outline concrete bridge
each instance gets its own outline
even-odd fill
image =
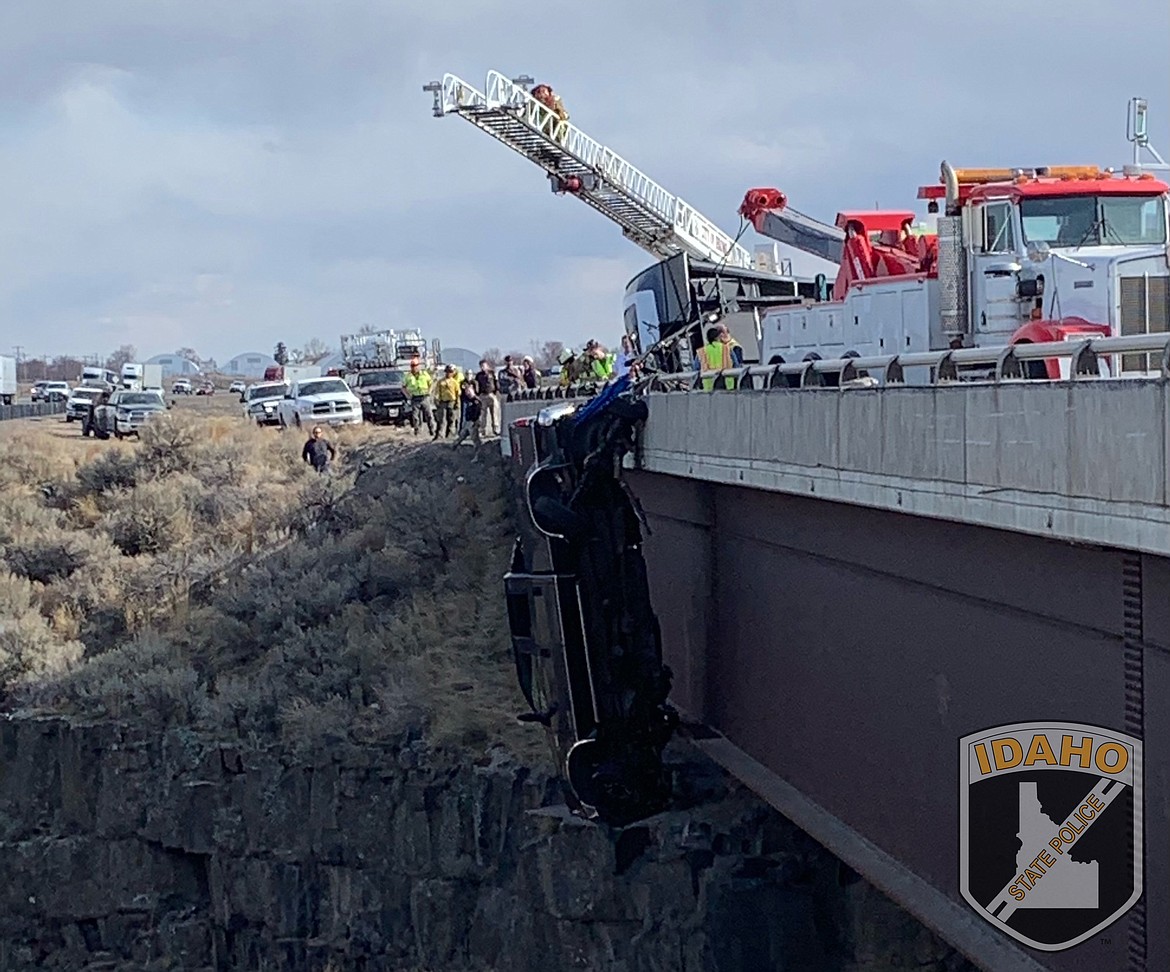
[[[822,843],[981,966],[993,970],[1137,970],[1170,968],[1170,658],[1170,388],[1164,380],[958,384],[949,386],[649,392],[649,416],[627,476],[651,526],[645,550],[669,663],[675,672],[673,702],[712,731],[699,745]],[[1017,854],[1024,830],[1024,783],[1006,790],[1008,803],[987,803],[968,782],[972,735],[1001,726],[1091,726],[1145,742],[1138,786],[1070,860],[1098,867],[1098,916],[1121,915],[1094,929],[1088,906],[1024,912],[1043,877],[1035,872],[1013,918],[981,914],[979,881],[1005,886],[1024,871]],[[1040,778],[1042,822],[1057,832],[1098,777],[1080,772],[1075,754],[1068,770]],[[543,403],[515,400],[504,407],[505,421],[534,414]],[[1144,864],[1138,899],[1121,887],[1134,858]],[[1060,892],[1068,882],[1057,864],[1047,887]],[[1069,947],[1051,947],[1088,928],[1093,932]],[[972,837],[963,837],[964,800]],[[1137,824],[1123,826],[1133,805]]]

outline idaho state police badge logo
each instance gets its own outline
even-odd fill
[[[1127,912],[1142,893],[1142,741],[1115,731],[1082,724],[1037,722],[1003,726],[968,735],[960,739],[960,887],[964,898],[988,921],[1027,946],[1046,951],[1062,950],[1084,942]]]

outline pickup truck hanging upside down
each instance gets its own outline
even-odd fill
[[[621,379],[583,407],[564,402],[543,410],[536,420],[513,430],[534,435],[536,463],[525,478],[525,500],[532,523],[545,540],[533,551],[551,570],[535,571],[521,539],[516,542],[511,571],[504,576],[508,613],[519,683],[531,710],[519,718],[546,726],[575,810],[585,816],[619,826],[663,810],[670,796],[670,780],[661,755],[679,720],[668,701],[672,672],[662,663],[661,632],[651,605],[641,546],[640,514],[620,475],[621,458],[632,446],[633,427],[646,418],[646,403],[630,396],[628,379]]]

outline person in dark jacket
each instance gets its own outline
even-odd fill
[[[101,394],[91,399],[86,416],[82,418],[81,434],[87,438],[91,433],[96,437],[102,439],[109,439],[109,433],[99,428],[96,419],[96,408],[109,404],[110,394],[104,390]]]
[[[336,454],[334,446],[323,437],[323,429],[319,426],[315,426],[312,430],[311,434],[302,451],[302,457],[304,461],[310,463],[318,473],[324,473],[329,471]]]
[[[474,382],[469,380],[463,383],[461,395],[462,419],[459,431],[452,448],[458,449],[464,439],[470,436],[475,448],[473,461],[478,459],[481,444],[480,427],[480,422],[482,414],[482,405]]]
[[[499,406],[497,396],[499,389],[497,378],[493,371],[491,363],[485,359],[480,361],[480,370],[474,377],[475,386],[481,408],[478,421],[481,434],[494,435],[499,435]]]
[[[524,356],[522,366],[522,374],[524,386],[529,389],[535,389],[540,385],[539,375],[535,367],[533,358],[529,356]]]

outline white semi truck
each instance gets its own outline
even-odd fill
[[[10,405],[15,402],[17,395],[16,358],[11,356],[0,356],[0,402],[4,405]]]
[[[120,384],[121,388],[129,390],[141,390],[143,387],[143,364],[135,362],[127,362],[122,365],[120,376]]]

